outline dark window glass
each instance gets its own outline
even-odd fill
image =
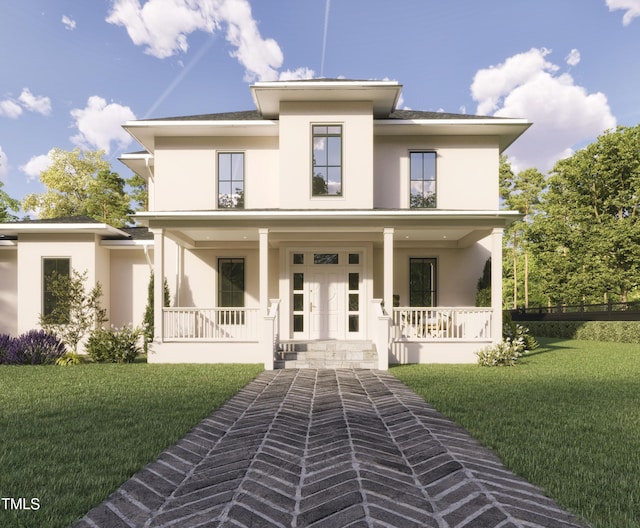
[[[312,181],[312,196],[342,196],[342,126],[338,125],[330,126],[318,125],[314,125],[312,130],[313,152]]]
[[[218,207],[223,208],[240,209],[244,208],[244,153],[218,153]]]
[[[294,273],[293,276],[293,289],[296,290],[303,290],[304,284],[304,274],[302,273]]]
[[[336,252],[335,254],[314,254],[314,264],[339,264],[339,256]]]
[[[349,332],[358,332],[359,330],[359,316],[355,314],[351,314],[353,315],[349,315],[348,320]]]
[[[302,294],[294,294],[293,299],[293,310],[296,311],[303,311],[304,307],[304,295]]]
[[[70,258],[45,258],[43,261],[43,299],[42,314],[46,321],[53,324],[65,324],[69,322],[69,306],[63,306],[63,300],[58,298],[53,290],[53,282],[58,278],[69,278],[71,274]]]
[[[410,152],[410,208],[436,208],[436,152]]]
[[[349,264],[359,264],[359,257],[360,255],[356,253],[350,253],[348,257],[348,260]]]
[[[409,288],[410,306],[415,307],[430,307],[436,305],[436,263],[435,259],[427,258],[410,258],[410,281]]]
[[[359,273],[349,273],[349,278],[348,276],[349,284],[349,290],[358,290],[359,288]]]
[[[304,264],[304,254],[300,253],[294,253],[293,256],[293,264]]]
[[[219,274],[218,287],[218,307],[244,307],[245,275],[245,265],[243,258],[220,258],[218,261]]]
[[[350,293],[349,296],[349,311],[358,311],[359,309],[359,294],[355,293],[355,294]]]
[[[304,330],[304,316],[302,315],[297,315],[297,314],[293,316],[293,322],[294,332],[303,332]]]

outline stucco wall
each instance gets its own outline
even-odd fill
[[[15,336],[17,333],[17,276],[18,271],[17,262],[17,250],[14,246],[10,248],[0,248],[0,333],[7,333]]]
[[[491,138],[431,136],[375,136],[374,171],[374,199],[375,207],[384,208],[408,208],[410,193],[410,172],[409,152],[416,150],[434,150],[437,154],[436,169],[437,179],[437,209],[463,210],[494,210],[498,208],[498,189],[499,153],[496,140]]]
[[[110,323],[119,327],[131,323],[137,326],[142,324],[148,296],[148,286],[150,275],[150,268],[141,248],[121,250],[110,250]]]
[[[280,207],[286,209],[370,209],[373,205],[373,127],[372,106],[370,102],[329,103],[319,102],[282,102],[280,111]],[[312,197],[312,124],[329,124],[342,125],[343,142],[342,175],[342,196]]]

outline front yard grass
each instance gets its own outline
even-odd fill
[[[638,528],[640,520],[640,347],[636,344],[541,339],[541,347],[515,367],[484,368],[473,365],[417,365],[394,367],[391,372],[445,415],[464,427],[482,443],[497,452],[507,467],[541,487],[563,507],[581,516],[598,528]]]
[[[22,504],[31,507],[34,498],[40,509],[15,509],[0,506],[0,526],[39,527],[66,527],[104,499],[121,484],[185,434],[263,370],[260,365],[152,365],[137,363],[128,365],[92,364],[66,367],[46,366],[0,366],[0,494],[2,498],[25,499]]]

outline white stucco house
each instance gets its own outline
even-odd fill
[[[149,182],[149,210],[135,214],[135,221],[145,229],[121,230],[93,222],[32,222],[0,225],[0,331],[17,333],[35,327],[45,299],[43,276],[52,259],[69,259],[73,268],[90,270],[91,280],[101,281],[112,323],[141,322],[150,270],[168,281],[172,299],[171,308],[162,307],[162,281],[156,279],[155,334],[149,362],[261,362],[268,369],[281,367],[286,354],[320,343],[334,344],[324,352],[333,359],[340,350],[358,351],[358,343],[376,351],[375,366],[384,369],[391,363],[424,362],[476,362],[475,351],[501,338],[501,243],[503,229],[519,215],[499,208],[499,155],[531,125],[527,120],[396,109],[403,86],[393,81],[319,80],[256,83],[250,87],[256,110],[132,121],[123,126],[143,147],[142,151],[121,156],[122,162]],[[477,282],[491,256],[492,307],[474,307]]]

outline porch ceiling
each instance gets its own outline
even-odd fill
[[[253,245],[259,241],[258,228],[267,228],[269,232],[269,242],[272,247],[288,242],[340,241],[345,242],[371,242],[375,245],[383,245],[383,228],[394,228],[394,241],[400,247],[404,245],[414,245],[418,242],[427,243],[431,246],[460,248],[467,247],[490,234],[494,227],[504,227],[520,216],[516,213],[504,211],[478,212],[412,211],[260,211],[213,211],[209,212],[190,212],[142,213],[137,219],[151,228],[163,228],[167,236],[188,247],[201,248],[248,244]]]

